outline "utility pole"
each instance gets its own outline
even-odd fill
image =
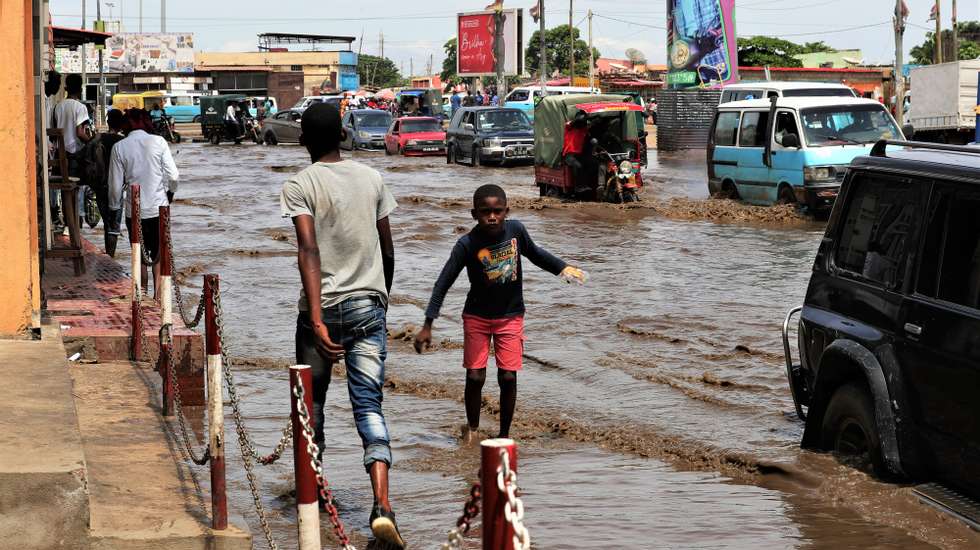
[[[143,32],[143,0],[139,0],[139,12],[138,31],[141,35]]]
[[[427,66],[427,72],[426,76],[430,78],[431,78],[432,74],[433,58],[433,54],[430,53],[429,60]]]
[[[504,80],[504,72],[505,52],[503,31],[504,23],[504,17],[501,3],[497,3],[494,18],[494,51],[497,93],[499,98],[503,94],[506,88]]]
[[[83,102],[87,99],[87,60],[85,43],[80,46],[81,67],[82,89],[81,97]],[[86,30],[86,8],[87,0],[82,0],[81,13],[82,20],[81,21],[81,28]]]
[[[538,0],[539,8],[539,50],[540,54],[539,63],[539,69],[540,75],[542,96],[547,96],[547,81],[548,73],[545,20],[545,13],[544,0]]]
[[[105,120],[105,82],[104,59],[104,44],[99,48],[98,53],[99,83],[96,115],[98,127],[103,127]],[[96,0],[97,10],[97,19],[104,28],[98,29],[105,32],[105,24],[102,20],[101,15],[101,0]]]
[[[414,58],[410,56],[410,73],[409,77],[410,83],[414,75]]]
[[[894,19],[895,41],[895,66],[894,70],[895,110],[895,117],[900,126],[904,124],[904,89],[903,36],[905,29],[905,19],[907,15],[904,9],[903,0],[896,0]]]
[[[166,33],[166,0],[161,0],[161,27],[160,33]]]
[[[592,88],[594,88],[594,65],[593,42],[592,24],[593,14],[591,8],[588,11],[588,36],[589,58],[589,81],[590,93]]]
[[[958,40],[957,17],[957,4],[956,0],[952,0],[951,23],[952,21],[952,47],[953,57],[952,61],[958,61]]]
[[[940,0],[936,0],[935,5],[935,21],[936,25],[935,38],[935,44],[934,61],[937,65],[943,62],[941,29],[941,7]]]
[[[569,23],[570,45],[570,63],[569,82],[569,86],[574,86],[575,64],[574,46],[575,42],[573,28],[573,0],[569,0]]]

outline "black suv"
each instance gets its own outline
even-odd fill
[[[791,310],[783,325],[783,338],[789,381],[797,412],[806,421],[801,446],[855,456],[880,477],[934,480],[980,499],[980,149],[920,143],[881,141],[874,146],[870,156],[855,159],[848,170],[817,253],[803,307]],[[790,319],[801,309],[798,336],[800,364],[793,363],[789,342]]]
[[[446,137],[447,147],[447,163],[453,164],[463,161],[475,166],[488,162],[500,163],[534,161],[534,130],[527,116],[520,109],[497,107],[464,107],[457,110],[453,116],[448,128]]]

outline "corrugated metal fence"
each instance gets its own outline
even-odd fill
[[[685,89],[683,90],[662,90],[657,92],[657,146],[659,150],[670,151],[685,149],[702,149],[706,147],[711,126],[720,98],[721,92],[717,90]]]

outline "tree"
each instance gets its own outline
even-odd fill
[[[440,77],[443,83],[456,83],[459,79],[457,72],[457,38],[453,37],[446,42],[443,47],[446,56],[443,62]]]
[[[570,58],[570,37],[568,25],[563,25],[546,30],[545,37],[547,52],[547,63],[549,71],[557,71],[562,74],[568,74]],[[581,76],[587,75],[589,71],[589,51],[588,44],[580,38],[580,31],[576,27],[571,35],[575,38],[574,50],[575,58],[575,74]],[[525,52],[525,66],[528,71],[537,73],[540,66],[540,31],[534,31]],[[600,57],[599,51],[593,47],[593,53],[595,60]]]
[[[957,24],[959,44],[958,55],[958,60],[976,59],[980,50],[980,21],[964,21]],[[935,33],[927,31],[925,41],[921,44],[910,49],[912,63],[924,65],[932,64],[934,59],[935,43]],[[946,29],[941,32],[945,52],[951,51],[947,45],[952,43],[952,29]]]
[[[645,54],[641,51],[637,49],[633,48],[628,48],[625,52],[626,57],[634,64],[645,64],[647,60]]]
[[[393,61],[387,57],[383,58],[376,56],[365,54],[361,54],[358,58],[358,64],[357,68],[362,86],[367,85],[383,88],[397,86],[401,84],[404,80]]]
[[[822,41],[818,41],[816,42],[808,42],[802,45],[800,53],[809,53],[832,52],[836,50]]]
[[[804,47],[789,41],[771,37],[761,36],[756,36],[749,38],[738,38],[738,60],[740,65],[758,67],[765,66],[788,67],[802,67],[802,62],[793,56],[804,52]]]

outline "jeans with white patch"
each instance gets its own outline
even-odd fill
[[[344,347],[348,390],[356,426],[364,448],[364,466],[368,470],[374,462],[381,461],[391,466],[392,460],[389,435],[382,410],[384,375],[384,363],[387,353],[386,314],[381,298],[370,295],[350,298],[334,306],[322,309],[322,319],[328,330],[331,340]],[[298,315],[296,337],[296,362],[312,366],[313,388],[312,392],[315,440],[322,450],[324,439],[324,408],[327,390],[331,380],[331,363],[317,351],[315,337],[307,312],[302,312]]]

